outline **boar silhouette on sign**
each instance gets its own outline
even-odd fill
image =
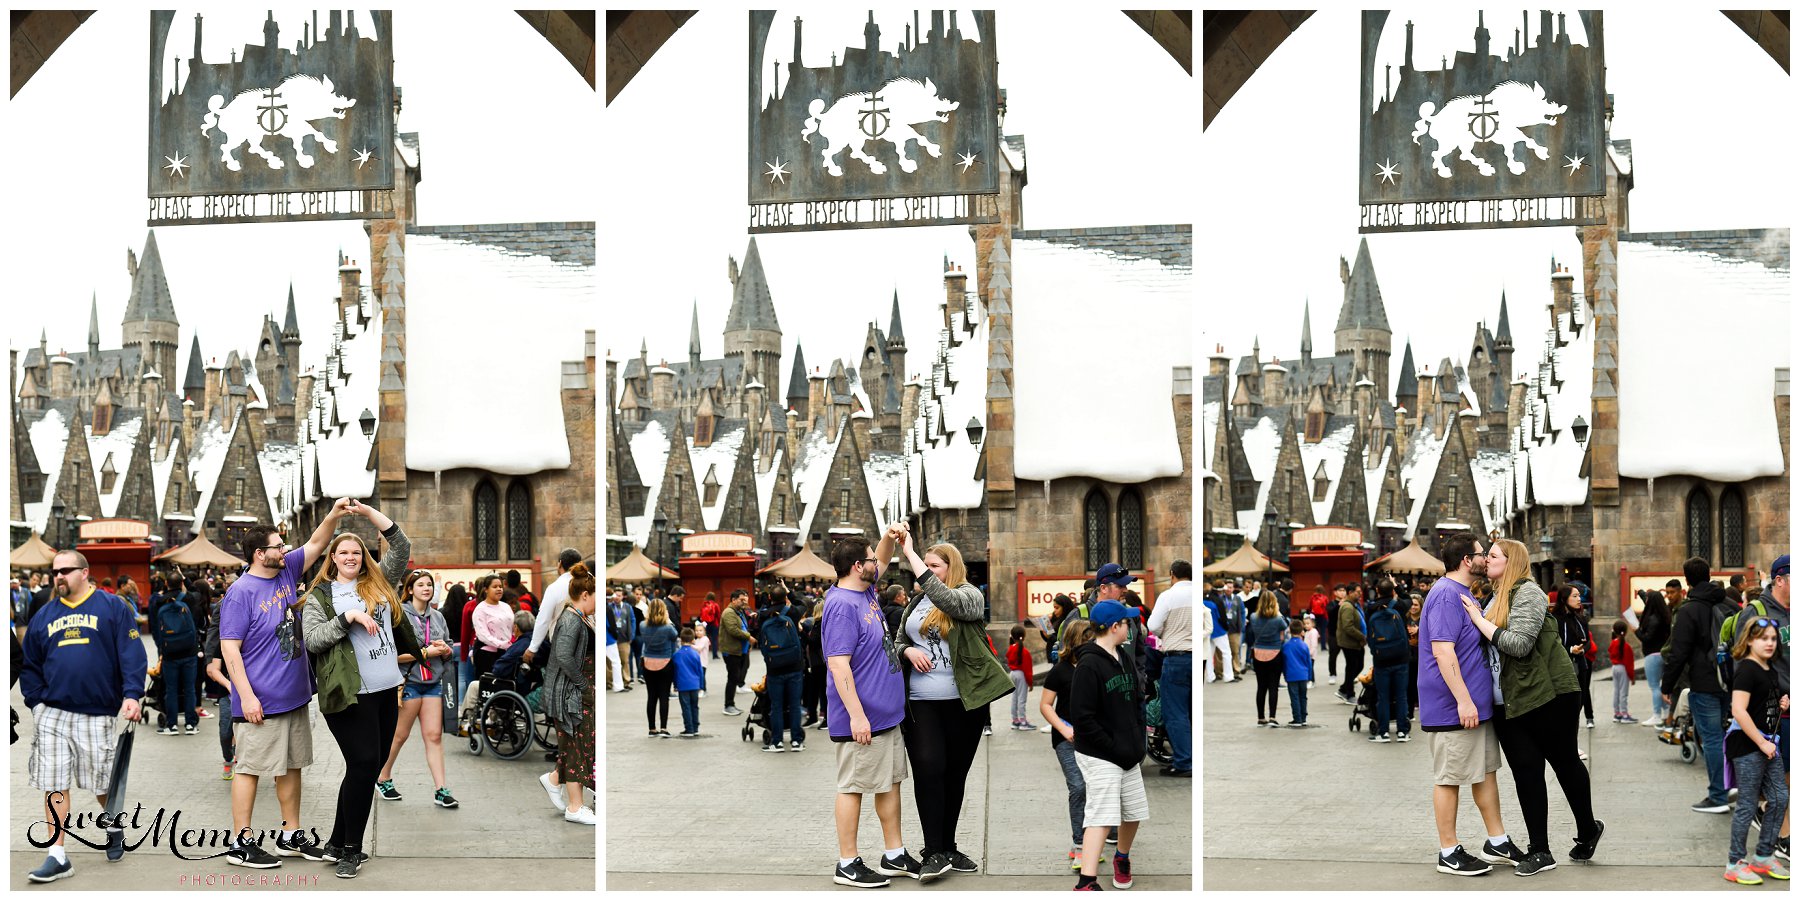
[[[1443,159],[1453,150],[1458,151],[1458,158],[1475,166],[1481,176],[1492,177],[1496,169],[1472,152],[1477,143],[1492,143],[1503,147],[1509,171],[1514,175],[1523,175],[1527,165],[1515,155],[1515,146],[1521,142],[1541,160],[1548,159],[1549,151],[1521,129],[1557,123],[1557,118],[1569,108],[1548,99],[1541,84],[1510,81],[1497,85],[1484,95],[1462,95],[1449,100],[1440,112],[1431,101],[1422,103],[1412,136],[1413,144],[1418,145],[1422,136],[1430,136],[1437,144],[1430,157],[1434,170],[1441,178],[1452,178],[1453,172]]]
[[[834,177],[842,177],[844,171],[834,157],[847,146],[852,158],[862,161],[875,174],[885,174],[887,166],[863,151],[863,145],[869,140],[883,140],[894,146],[902,172],[915,172],[920,164],[907,155],[906,143],[915,142],[934,158],[941,157],[941,148],[912,126],[928,122],[948,122],[950,113],[960,107],[960,103],[937,96],[937,88],[931,79],[896,78],[885,83],[875,91],[845,94],[828,108],[824,99],[812,99],[801,137],[810,144],[812,134],[819,134],[825,143],[820,155],[823,167]]]
[[[302,168],[312,168],[316,161],[307,151],[303,140],[312,137],[317,147],[335,155],[339,145],[313,127],[310,122],[330,118],[342,119],[357,100],[337,95],[329,76],[293,75],[271,88],[255,88],[240,92],[227,103],[222,95],[213,94],[208,103],[209,112],[202,119],[201,135],[208,138],[215,127],[222,132],[224,143],[219,149],[220,160],[232,171],[241,171],[243,165],[232,155],[239,146],[247,144],[249,152],[262,158],[270,169],[282,169],[286,163],[262,144],[271,134],[286,137],[293,145],[295,162]]]

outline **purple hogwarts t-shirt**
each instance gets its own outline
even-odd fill
[[[885,618],[882,614],[877,593],[873,588],[858,592],[835,586],[826,591],[823,610],[822,649],[825,657],[848,656],[856,695],[873,732],[881,732],[898,725],[904,717],[904,684],[901,674],[892,668],[886,650]],[[838,693],[836,681],[828,675],[826,689],[828,730],[833,740],[848,740],[851,736],[850,717]]]
[[[1431,588],[1423,604],[1420,627],[1418,688],[1420,724],[1423,728],[1436,730],[1460,728],[1456,700],[1444,680],[1432,651],[1434,642],[1451,642],[1454,646],[1461,676],[1481,722],[1491,719],[1493,704],[1493,678],[1482,644],[1482,635],[1463,609],[1463,599],[1472,597],[1468,588],[1447,577],[1441,577]]]
[[[220,610],[220,638],[240,640],[245,675],[267,717],[304,707],[313,695],[309,665],[299,630],[298,583],[305,561],[305,548],[297,548],[285,554],[283,570],[272,579],[242,574],[225,593]],[[241,695],[234,691],[231,696],[233,717],[242,717]]]

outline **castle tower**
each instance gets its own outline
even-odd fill
[[[297,318],[295,301],[291,282],[281,334],[282,350],[288,372],[295,373],[300,370],[300,358],[301,341]]]
[[[734,260],[729,270],[733,287],[733,301],[727,319],[724,335],[724,357],[741,357],[745,382],[755,380],[770,386],[778,381],[781,350],[781,332],[756,243],[752,237],[740,272]]]
[[[701,360],[701,353],[700,336],[696,298],[694,302],[690,330],[690,339],[688,351],[688,360],[693,372],[698,373]]]
[[[1395,390],[1395,405],[1416,413],[1418,407],[1418,383],[1409,340],[1405,347],[1402,365],[1399,375],[1399,382]],[[1378,382],[1376,386],[1380,387],[1382,383]]]
[[[889,330],[887,336],[887,351],[889,359],[888,371],[885,377],[889,384],[887,393],[897,397],[902,393],[900,389],[905,383],[907,376],[905,362],[907,348],[903,333],[897,289],[894,294]]]
[[[1365,375],[1379,386],[1388,385],[1388,362],[1391,351],[1392,336],[1365,237],[1360,243],[1354,266],[1350,266],[1340,259],[1341,276],[1345,284],[1345,295],[1335,333],[1335,351],[1340,354],[1349,353],[1354,357],[1354,370]]]
[[[1301,360],[1303,368],[1311,363],[1312,349],[1310,318],[1310,301],[1308,297],[1303,308],[1303,316],[1302,335],[1300,345]]]
[[[123,346],[137,345],[142,348],[141,359],[145,368],[170,378],[175,373],[180,324],[176,314],[153,231],[146,236],[141,259],[128,253],[128,269],[132,282],[126,308],[121,321]]]
[[[810,396],[803,350],[797,343],[793,367],[789,379],[789,385],[786,398],[788,409],[796,413],[800,422],[807,422],[810,410],[809,404]]]

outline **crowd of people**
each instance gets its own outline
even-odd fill
[[[338,877],[353,878],[370,859],[364,839],[375,797],[401,802],[392,774],[416,725],[440,809],[460,807],[447,782],[442,738],[470,684],[486,676],[524,673],[536,662],[542,687],[531,694],[558,733],[556,768],[538,779],[565,821],[590,826],[597,821],[582,792],[595,786],[595,578],[577,550],[561,552],[558,578],[545,589],[540,614],[516,571],[478,579],[473,598],[460,583],[441,596],[435,574],[408,567],[413,545],[400,526],[380,511],[353,499],[340,499],[304,544],[293,546],[270,525],[251,526],[241,544],[248,565],[239,573],[166,571],[153,575],[146,595],[126,576],[117,590],[90,581],[88,560],[76,550],[56,553],[48,583],[34,574],[13,586],[15,676],[34,718],[29,768],[31,785],[46,793],[46,817],[63,823],[72,786],[94,792],[103,806],[115,761],[117,717],[140,721],[152,674],[160,684],[160,735],[194,735],[210,713],[200,696],[216,700],[223,779],[230,782],[232,837],[225,862],[249,868],[276,868],[284,857],[331,863]],[[301,822],[303,771],[314,762],[311,707],[316,699],[320,715],[346,761],[327,841]],[[265,777],[274,781],[283,826],[268,834],[252,828],[258,783]],[[32,882],[51,882],[73,874],[59,829],[44,863],[28,875]],[[347,516],[363,516],[386,545],[380,557],[356,532],[337,530]],[[121,828],[109,827],[106,856],[116,862],[126,852]],[[152,665],[140,636],[148,631],[157,655]]]
[[[1588,586],[1576,580],[1547,589],[1530,578],[1529,550],[1518,541],[1496,538],[1488,548],[1471,532],[1447,538],[1440,554],[1447,573],[1427,587],[1385,575],[1368,587],[1358,582],[1316,587],[1303,602],[1291,581],[1213,580],[1197,616],[1210,651],[1202,664],[1208,681],[1236,681],[1248,668],[1256,678],[1257,727],[1280,727],[1278,686],[1285,678],[1292,715],[1286,727],[1308,726],[1308,687],[1316,683],[1321,655],[1336,699],[1369,714],[1368,742],[1408,742],[1415,723],[1431,744],[1440,873],[1482,876],[1496,863],[1511,863],[1515,874],[1528,877],[1556,867],[1546,833],[1548,802],[1544,768],[1553,769],[1578,827],[1569,858],[1592,859],[1606,826],[1595,814],[1578,730],[1596,728],[1591,680],[1603,644],[1610,668],[1614,725],[1636,725],[1628,700],[1640,654],[1651,693],[1650,725],[1674,742],[1677,706],[1684,706],[1706,762],[1707,794],[1690,808],[1699,813],[1732,814],[1724,879],[1741,884],[1788,878],[1787,774],[1789,557],[1774,560],[1766,589],[1734,574],[1726,585],[1714,580],[1708,562],[1694,557],[1660,592],[1646,591],[1611,624],[1595,624]],[[1512,773],[1528,835],[1524,850],[1512,842],[1501,824],[1496,773],[1503,763]],[[1456,813],[1460,788],[1468,785],[1487,832],[1479,854],[1469,854],[1456,839]],[[1762,829],[1755,849],[1746,847],[1752,821]],[[1736,776],[1736,804],[1732,803],[1727,775]]]

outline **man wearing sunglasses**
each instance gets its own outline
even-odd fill
[[[52,562],[56,598],[33,616],[27,629],[19,685],[26,705],[34,712],[35,730],[29,763],[30,785],[45,793],[46,822],[62,824],[68,816],[70,783],[93,792],[102,808],[106,803],[116,744],[115,716],[138,720],[148,660],[136,626],[135,611],[116,596],[96,588],[89,580],[88,560],[76,551],[57,552]],[[46,862],[27,876],[33,882],[50,882],[72,875],[61,829],[56,829]],[[118,861],[125,852],[123,831],[108,829],[107,860]]]

